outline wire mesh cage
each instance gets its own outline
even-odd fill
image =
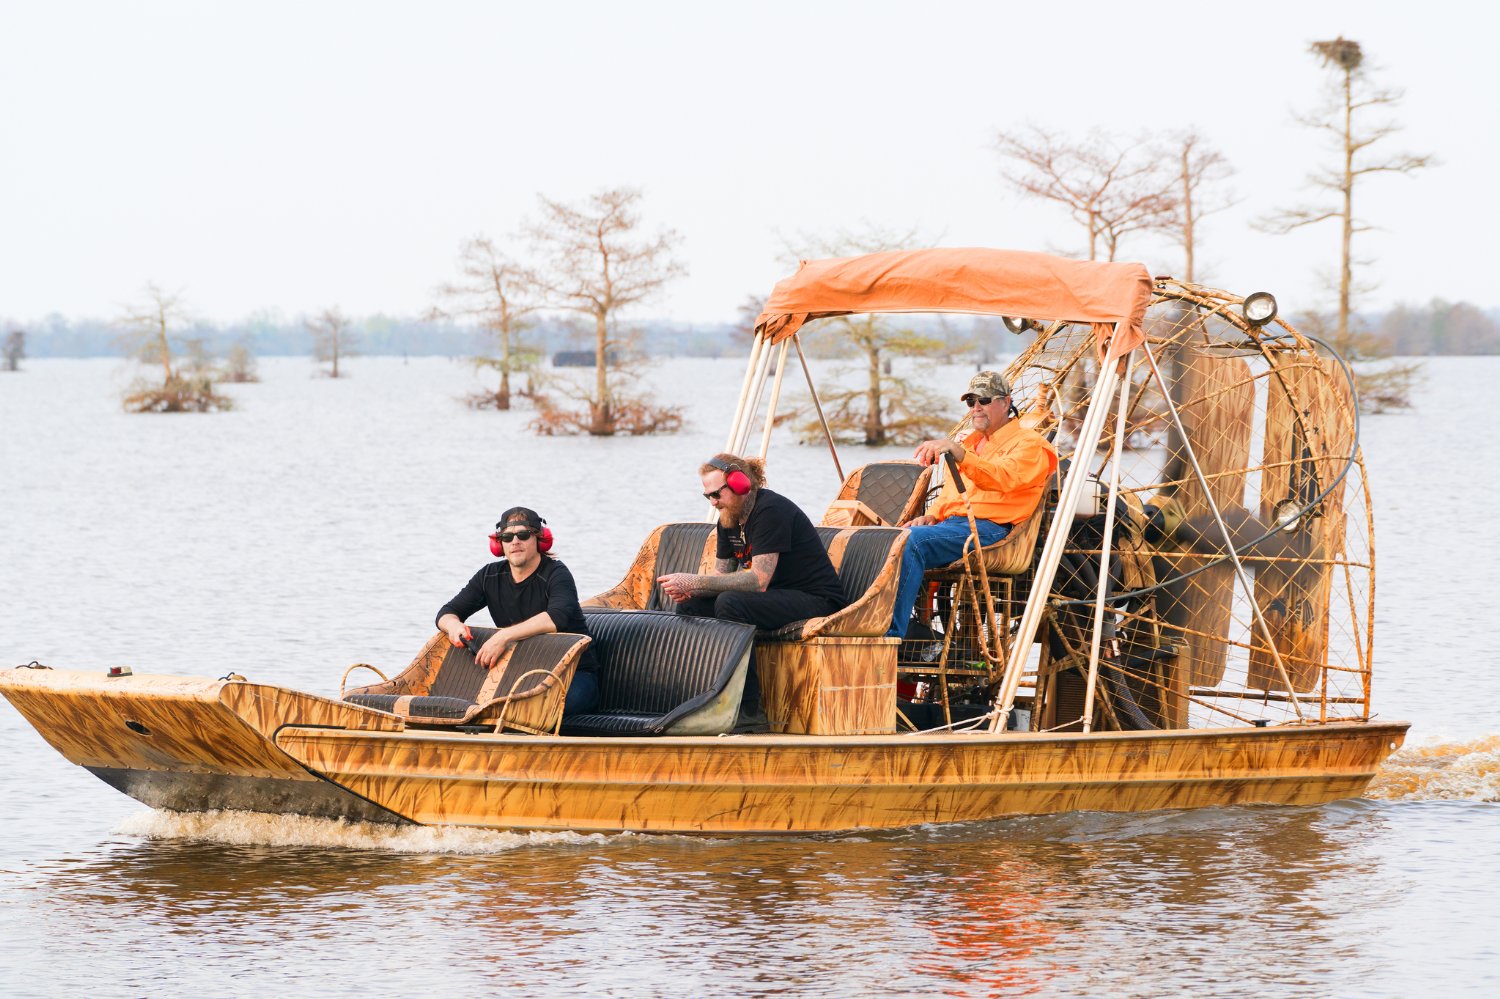
[[[1007,371],[1021,420],[1052,440],[1064,467],[1079,462],[1093,480],[1088,507],[1054,520],[1055,489],[1035,515],[1068,532],[1038,643],[1026,652],[1033,729],[1077,728],[1091,703],[1091,728],[1175,728],[1369,718],[1374,577],[1372,512],[1358,436],[1352,378],[1341,359],[1279,318],[1257,327],[1242,316],[1239,297],[1213,289],[1161,280],[1146,318],[1147,344],[1127,358],[1122,399],[1094,450],[1078,454],[1078,440],[1100,371],[1094,331],[1086,325],[1055,324],[1042,329]],[[946,695],[950,681],[993,686],[1009,657],[1018,610],[1030,589],[1029,573],[987,580],[967,567],[930,577],[944,652],[925,668],[908,653],[903,669],[933,681],[923,692]],[[1092,664],[1095,696],[1084,697]],[[1113,482],[1113,517],[1104,515]]]

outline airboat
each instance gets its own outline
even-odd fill
[[[928,573],[912,638],[887,638],[906,518],[919,511],[942,470],[896,460],[844,471],[828,438],[841,489],[818,529],[852,602],[843,611],[771,632],[674,614],[655,578],[713,564],[710,523],[665,524],[652,531],[618,585],[584,603],[589,635],[542,635],[516,645],[489,671],[437,634],[403,672],[350,688],[351,666],[335,698],[250,681],[28,667],[0,670],[0,689],[57,751],[149,806],[182,811],[233,809],[375,821],[502,829],[731,834],[840,832],[1079,810],[1134,811],[1245,804],[1306,805],[1360,795],[1409,726],[1372,715],[1374,570],[1372,505],[1359,444],[1354,378],[1334,352],[1279,317],[1275,301],[1154,277],[1140,264],[1082,262],[1011,250],[934,249],[805,262],[773,290],[757,325],[725,450],[767,456],[787,373],[800,365],[815,403],[818,396],[800,341],[848,314],[947,312],[1004,317],[1020,351],[1007,369],[1019,417],[1055,443],[1062,467],[1037,510],[1000,542]],[[601,705],[593,715],[562,717],[563,697],[582,649],[591,642],[600,663]],[[749,730],[736,715],[748,669],[759,675],[767,724]]]

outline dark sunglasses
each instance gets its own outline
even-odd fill
[[[727,483],[721,486],[717,489],[709,492],[705,492],[702,494],[706,500],[712,501],[720,496],[725,488],[727,488]]]
[[[501,533],[495,536],[502,542],[509,543],[517,541],[525,542],[530,540],[535,536],[535,532],[528,530],[520,530],[518,531]]]
[[[973,408],[976,403],[979,405],[988,405],[997,397],[978,397],[971,394],[967,394],[961,397],[961,401],[967,408]]]

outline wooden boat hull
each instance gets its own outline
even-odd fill
[[[307,771],[301,764],[276,748],[270,737],[281,724],[401,728],[400,718],[291,690],[254,683],[149,675],[108,678],[96,673],[18,668],[0,671],[0,691],[58,752],[122,792],[153,807],[181,811],[244,810],[395,823],[407,821]]]
[[[0,670],[0,689],[59,752],[122,791],[154,807],[186,811],[238,809],[366,820],[507,829],[729,834],[835,832],[1082,810],[1136,811],[1244,804],[1314,804],[1362,794],[1382,760],[1403,742],[1406,723],[1342,723],[1314,726],[1081,734],[571,738],[408,730],[393,716],[274,686],[241,682],[143,676],[115,679],[64,671]]]
[[[328,779],[417,823],[515,829],[739,834],[828,832],[971,821],[1078,810],[1136,811],[1244,804],[1314,804],[1361,795],[1381,762],[1404,739],[1405,723],[1349,723],[1312,728],[1242,729],[1054,735],[1024,733],[888,737],[755,736],[723,738],[584,739],[282,729],[276,745]]]

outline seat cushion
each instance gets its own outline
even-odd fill
[[[345,698],[348,702],[370,708],[400,714],[405,717],[416,720],[427,718],[447,720],[462,719],[475,706],[475,702],[459,698],[435,696],[413,696],[404,698],[393,694],[352,694]],[[397,701],[407,701],[400,711],[396,710]]]
[[[640,714],[625,712],[594,713],[569,715],[565,717],[563,731],[564,735],[610,736],[636,736],[646,734],[657,734],[662,715],[653,714]]]
[[[862,528],[851,532],[845,543],[838,567],[838,573],[848,599],[853,604],[870,589],[885,563],[892,547],[902,535],[902,530],[895,528]]]

